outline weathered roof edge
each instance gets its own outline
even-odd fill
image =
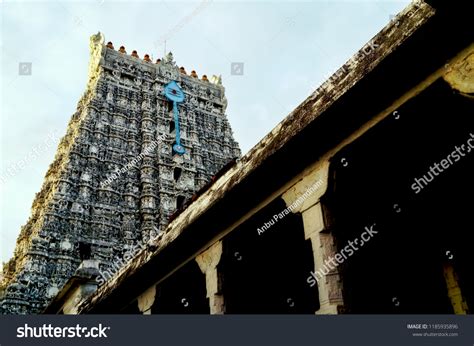
[[[377,34],[311,95],[286,117],[269,133],[246,154],[228,171],[210,186],[209,190],[204,193],[167,226],[162,236],[147,248],[141,251],[111,279],[79,306],[78,312],[84,312],[109,295],[112,289],[132,275],[178,237],[180,233],[221,199],[223,195],[230,191],[250,174],[254,169],[280,149],[304,128],[334,103],[369,72],[395,50],[430,18],[434,15],[435,10],[425,2],[417,1],[407,6],[398,16]],[[371,51],[367,53],[367,47],[376,47]]]

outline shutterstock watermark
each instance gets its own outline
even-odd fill
[[[48,135],[46,139],[39,145],[35,146],[24,156],[15,162],[10,164],[4,171],[0,176],[0,182],[3,184],[10,178],[14,176],[26,168],[28,164],[29,164],[36,159],[53,145],[58,142],[59,138],[59,134],[58,130],[52,130]]]
[[[342,264],[346,259],[350,257],[357,251],[370,241],[378,231],[375,231],[374,228],[376,224],[374,222],[370,227],[366,226],[364,232],[360,236],[360,238],[357,238],[352,241],[348,241],[347,245],[334,255],[326,259],[322,268],[319,269],[315,272],[311,271],[310,275],[307,279],[307,283],[312,287],[321,279],[326,275],[332,270]]]
[[[111,184],[114,181],[120,177],[120,175],[126,172],[132,168],[137,168],[137,163],[141,161],[145,156],[149,154],[165,139],[166,139],[166,135],[163,134],[159,136],[157,140],[152,142],[151,145],[144,149],[142,153],[141,153],[135,158],[129,162],[120,169],[118,169],[111,175],[105,180],[100,183],[100,187],[104,188]]]
[[[429,171],[420,178],[415,178],[415,180],[411,187],[417,195],[425,187],[434,180],[434,178],[438,176],[455,163],[459,161],[468,154],[474,149],[474,133],[469,133],[470,137],[464,145],[463,143],[460,147],[456,145],[453,151],[438,163],[438,161],[429,167]]]
[[[122,258],[113,261],[111,265],[105,269],[100,271],[100,276],[96,280],[101,287],[105,282],[109,280],[124,268],[139,252],[147,247],[147,243],[138,243],[130,249],[126,251]],[[154,229],[156,236],[150,239],[148,243],[152,243],[158,240],[163,234],[155,226]]]
[[[31,327],[27,323],[23,326],[17,328],[17,338],[108,338],[106,331],[110,331],[111,327],[106,327],[100,324],[96,327],[83,327],[79,324],[73,327],[53,327],[51,324]]]
[[[333,83],[340,78],[348,74],[359,61],[368,56],[372,54],[380,45],[373,40],[371,40],[358,51],[356,55],[352,56],[348,62],[347,62],[341,67],[333,74],[329,78],[324,80],[322,84],[319,85],[316,89],[317,94],[321,93],[328,85],[326,82],[328,81],[329,84]],[[314,90],[312,87],[311,92]]]
[[[258,235],[262,234],[298,207],[317,190],[323,185],[323,181],[320,179],[309,187],[302,196],[301,196],[294,202],[289,206],[279,213],[274,215],[273,214],[273,218],[264,223],[261,227],[257,228]]]
[[[170,39],[179,31],[185,26],[196,16],[208,6],[214,0],[203,0],[198,6],[193,9],[193,11],[179,21],[173,28],[168,31],[158,39],[155,43],[155,48],[156,48],[164,44],[168,40]]]

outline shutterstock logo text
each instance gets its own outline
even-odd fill
[[[106,331],[110,331],[110,327],[105,327],[100,324],[95,327],[83,327],[78,324],[74,327],[54,327],[50,324],[46,325],[30,327],[27,323],[23,326],[17,328],[17,338],[108,338]]]

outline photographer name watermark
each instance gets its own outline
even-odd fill
[[[118,169],[105,180],[100,183],[100,188],[104,188],[108,186],[113,182],[118,179],[121,175],[133,168],[138,168],[137,165],[140,161],[142,161],[145,156],[151,154],[162,142],[162,141],[166,139],[166,135],[162,134],[162,135],[158,136],[157,140],[153,141],[150,145],[143,150],[143,152],[123,166],[121,169]]]
[[[276,214],[270,219],[257,229],[258,236],[262,234],[292,212],[294,210],[300,206],[308,198],[323,185],[323,180],[319,179],[305,191],[305,193],[289,206],[279,213]]]

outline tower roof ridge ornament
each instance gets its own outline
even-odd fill
[[[164,57],[162,62],[165,64],[173,66],[176,66],[176,61],[175,63],[174,58],[172,52],[168,52],[170,53],[167,53],[165,57]]]
[[[175,60],[172,52],[170,51],[161,59],[157,58],[155,63],[160,65],[171,73],[170,80],[182,80],[179,78],[179,74],[174,74],[175,70],[183,75],[189,76],[201,81],[213,84],[218,87],[222,87],[222,79],[221,75],[213,75],[210,79],[204,73],[200,79],[195,69],[188,75],[184,67],[178,67]],[[115,50],[113,43],[110,40],[106,45],[104,36],[100,31],[96,34],[91,36],[90,40],[91,44],[91,49],[94,51],[98,50],[100,46],[104,46],[105,49]],[[119,53],[126,55],[128,55],[125,46],[121,45],[117,51]],[[152,62],[151,56],[149,54],[145,54],[142,60],[148,63]],[[130,56],[139,59],[139,56],[136,50],[133,50]]]

